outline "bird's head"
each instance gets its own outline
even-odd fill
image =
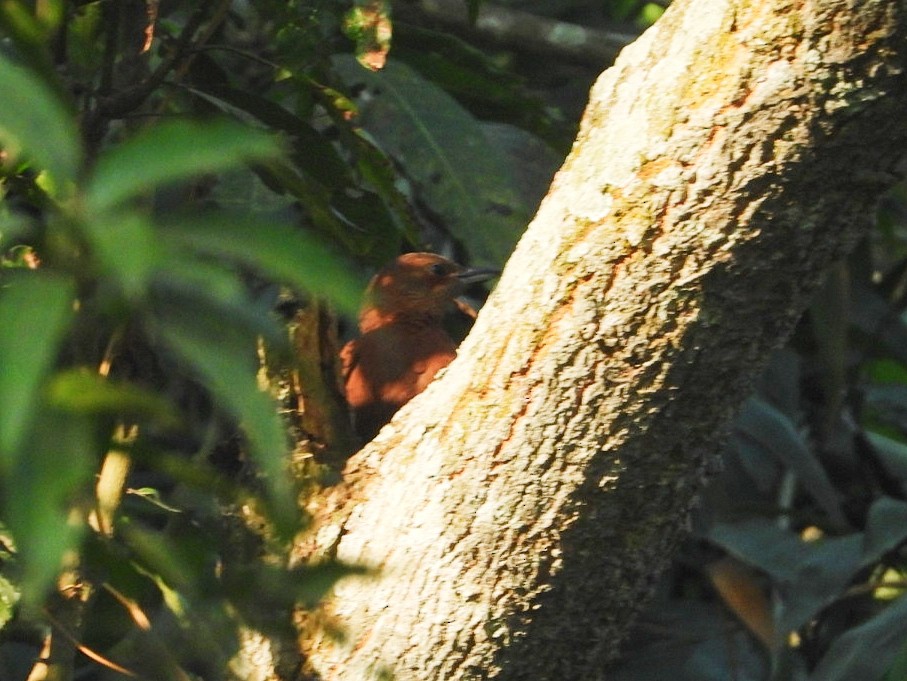
[[[370,310],[384,318],[396,316],[420,316],[441,317],[457,295],[462,294],[468,284],[489,279],[499,274],[497,270],[485,268],[467,268],[439,255],[428,253],[409,253],[400,256],[379,271],[372,279],[367,289],[363,315],[370,314]]]

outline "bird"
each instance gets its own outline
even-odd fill
[[[457,344],[443,325],[445,315],[455,309],[468,313],[471,309],[455,300],[469,284],[486,280],[498,275],[499,271],[488,268],[467,268],[442,256],[424,251],[401,255],[377,272],[367,286],[358,319],[359,337],[346,343],[340,351],[341,372],[346,400],[350,408],[355,432],[365,440],[371,440],[400,407],[425,389],[437,373],[455,358]]]

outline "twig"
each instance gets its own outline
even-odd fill
[[[188,21],[177,40],[176,45],[171,53],[150,76],[135,86],[122,90],[112,95],[101,98],[98,104],[98,113],[107,118],[119,118],[141,105],[154,90],[162,84],[169,73],[178,67],[186,54],[191,41],[205,20],[207,4],[203,4]]]
[[[136,673],[119,665],[82,644],[75,635],[71,633],[65,625],[57,619],[47,610],[43,612],[55,629],[58,632],[77,650],[90,659],[101,665],[131,678],[139,678]]]
[[[466,3],[461,0],[420,0],[415,7],[409,6],[410,11],[414,10],[434,20],[523,51],[552,54],[598,67],[608,64],[613,61],[619,51],[634,40],[637,36],[616,31],[605,31],[537,16],[530,13],[484,2],[481,5],[474,25],[469,22]],[[395,5],[398,14],[407,12],[407,4]]]

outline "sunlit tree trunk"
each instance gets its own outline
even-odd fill
[[[311,665],[323,679],[367,679],[386,671],[399,680],[478,679],[586,680],[600,678],[659,572],[671,558],[725,429],[770,351],[786,339],[826,267],[864,234],[878,196],[894,182],[907,147],[907,5],[900,0],[680,0],[597,81],[575,145],[453,366],[351,461],[345,474],[351,499],[320,530],[321,549],[381,571],[377,578],[342,581],[327,612],[348,633],[345,643],[317,637],[308,652]]]

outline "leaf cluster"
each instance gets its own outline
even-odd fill
[[[907,248],[904,193],[900,187],[881,205],[875,229],[850,258],[834,267],[787,348],[777,352],[737,420],[722,457],[723,469],[710,485],[694,523],[694,534],[661,586],[660,595],[635,634],[615,679],[655,679],[670,674],[677,679],[782,679],[786,680],[903,679],[907,665],[907,498],[907,352],[907,299],[904,294]]]
[[[433,248],[500,265],[547,185],[556,157],[533,136],[516,128],[487,128],[454,98],[400,61],[375,74],[361,66],[387,47],[369,27],[389,28],[384,3],[361,3],[352,16],[334,2],[68,2],[0,3],[0,363],[0,678],[25,678],[47,632],[46,661],[56,678],[105,678],[105,674],[138,674],[143,678],[243,678],[240,651],[251,630],[292,640],[295,610],[316,603],[338,579],[363,570],[331,562],[298,566],[291,553],[293,538],[306,529],[305,494],[312,485],[312,438],[296,410],[299,375],[332,383],[331,357],[301,357],[280,310],[309,307],[354,315],[367,270],[410,248]],[[501,111],[516,111],[515,99],[536,107],[535,123],[545,120],[540,108],[514,85],[500,97],[501,71],[449,38],[430,64],[439,81],[479,77]],[[542,176],[526,183],[516,175],[499,137],[535,144],[546,159]],[[287,364],[290,381],[275,380],[272,362]],[[468,66],[455,66],[450,54],[469,54]]]

